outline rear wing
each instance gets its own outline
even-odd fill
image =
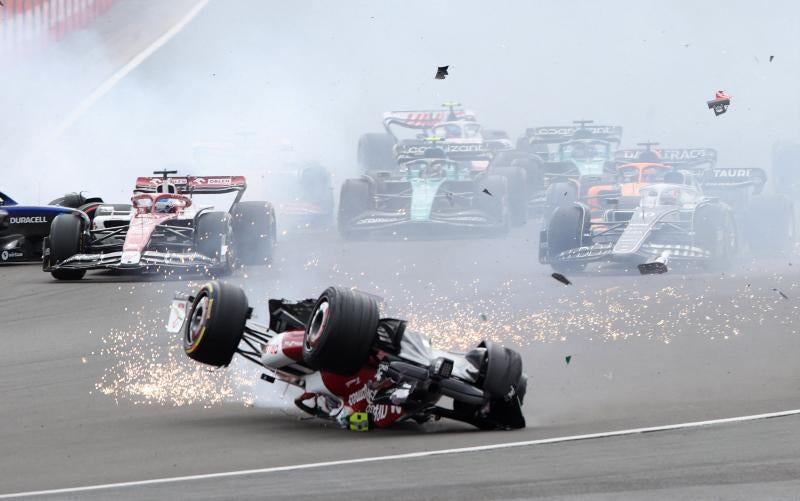
[[[432,149],[440,149],[444,151],[446,157],[452,160],[490,160],[493,149],[486,142],[476,143],[457,144],[444,142],[440,143],[410,141],[400,143],[395,146],[395,157],[401,162],[425,157],[426,152]]]
[[[758,194],[762,191],[767,179],[767,174],[763,169],[757,168],[714,168],[708,172],[702,181],[702,185],[705,190],[713,190],[737,188],[752,187],[754,194]]]
[[[573,139],[592,139],[605,140],[620,143],[623,130],[622,126],[594,125],[587,125],[583,126],[573,125],[571,126],[546,126],[526,129],[525,134],[525,138],[529,144],[550,144],[566,142]],[[575,137],[577,132],[580,132],[579,137]]]
[[[679,168],[689,168],[704,164],[708,164],[712,166],[716,165],[717,159],[717,154],[716,150],[708,148],[695,148],[665,149],[637,149],[617,150],[615,154],[615,159],[619,162],[650,162],[661,163]]]
[[[162,183],[167,182],[172,183],[180,194],[222,194],[236,192],[244,192],[247,187],[245,177],[241,176],[196,176],[170,177],[166,178],[159,176],[150,176],[146,177],[138,177],[136,182],[135,191],[146,193],[154,193]]]
[[[474,121],[476,120],[474,112],[467,110],[438,110],[416,110],[392,111],[384,113],[384,125],[386,126],[390,123],[411,128],[416,128],[423,129],[430,128],[442,122],[456,120],[467,120]]]

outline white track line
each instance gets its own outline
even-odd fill
[[[110,489],[147,486],[180,482],[263,474],[366,463],[381,462],[445,455],[476,452],[595,439],[699,427],[704,426],[726,424],[796,415],[800,414],[800,409],[736,417],[649,427],[543,439],[450,449],[417,452],[393,455],[341,460],[247,470],[154,479],[47,490],[22,492],[0,495],[0,499],[6,499],[63,494],[70,494]]]
[[[115,73],[86,98],[79,105],[55,130],[55,138],[61,137],[77,120],[126,76],[177,34],[207,5],[210,0],[201,0],[176,24]]]

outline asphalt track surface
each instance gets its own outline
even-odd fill
[[[56,282],[34,265],[0,267],[0,453],[0,494],[296,465],[551,438],[799,409],[800,371],[797,364],[800,279],[796,257],[756,261],[745,257],[724,274],[674,270],[665,275],[643,277],[622,269],[570,276],[573,286],[560,285],[535,259],[537,224],[533,223],[503,239],[347,242],[332,231],[289,231],[281,240],[273,266],[240,270],[228,279],[245,287],[257,314],[264,315],[267,297],[312,298],[329,284],[352,286],[383,297],[385,314],[408,317],[414,326],[429,333],[439,346],[462,349],[489,337],[520,349],[530,381],[524,409],[529,427],[520,431],[485,433],[445,421],[362,434],[346,433],[324,422],[301,418],[284,389],[257,383],[258,372],[240,363],[224,372],[209,373],[182,356],[176,337],[163,330],[172,293],[197,288],[202,277],[145,277],[92,272],[81,282]],[[371,499],[386,492],[393,498],[505,498],[712,499],[795,498],[800,486],[800,442],[797,438],[797,416],[637,435],[359,464],[53,495],[52,499],[226,498],[267,497]],[[168,70],[198,43],[194,24],[210,23],[214,2],[188,27],[130,75],[167,87],[169,100],[182,112],[164,111],[184,121],[192,99],[184,80],[209,70],[202,65],[228,49],[213,44],[203,58],[189,58],[193,65],[171,74]],[[102,120],[107,96],[80,120]],[[132,120],[131,131],[119,131],[119,136],[140,134],[146,125]]]

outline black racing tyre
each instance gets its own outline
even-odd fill
[[[359,166],[362,172],[374,170],[387,170],[396,171],[398,168],[398,164],[394,155],[394,150],[395,140],[389,133],[366,133],[359,138],[357,157]]]
[[[725,269],[730,266],[732,260],[736,254],[738,247],[738,238],[732,212],[728,208],[715,204],[709,204],[700,207],[695,212],[693,225],[694,235],[693,241],[696,246],[709,252],[711,257],[704,263],[704,268],[714,271]]]
[[[231,215],[226,212],[207,212],[199,215],[196,220],[195,233],[195,251],[218,262],[215,266],[207,271],[222,276],[232,273],[234,256],[233,247],[233,233]]]
[[[522,368],[522,359],[518,352],[489,341],[483,341],[478,346],[487,349],[481,373],[480,385],[487,394],[491,400],[509,400],[515,396],[522,390],[522,398],[527,386],[522,384],[523,375]]]
[[[555,210],[560,207],[570,206],[578,199],[576,185],[570,182],[562,181],[551,184],[547,189],[545,193],[545,205],[544,210],[545,222],[550,218]]]
[[[756,255],[786,256],[792,252],[796,236],[796,224],[793,204],[788,197],[781,195],[761,195],[753,197],[742,225],[742,231],[745,235],[750,249]]]
[[[368,180],[364,178],[356,178],[354,179],[346,179],[341,187],[338,211],[338,227],[341,234],[346,237],[351,236],[350,226],[354,218],[373,208],[372,191],[371,186]]]
[[[523,226],[527,223],[528,215],[528,184],[526,171],[522,168],[517,166],[499,167],[493,170],[496,175],[504,176],[507,180],[508,195],[509,213],[511,225],[516,227]]]
[[[379,319],[379,309],[377,301],[372,297],[352,290],[339,287],[329,287],[318,298],[304,335],[303,354],[304,361],[310,368],[342,375],[350,375],[356,373],[367,361],[376,338]]]
[[[581,271],[585,269],[587,263],[571,262],[558,262],[555,258],[561,253],[570,249],[577,248],[582,245],[582,237],[588,222],[588,214],[577,205],[557,207],[552,214],[547,224],[547,244],[548,260],[555,271],[570,272]]]
[[[252,265],[261,265],[269,263],[272,258],[277,241],[277,235],[275,213],[273,206],[269,202],[261,201],[249,201],[236,204],[231,213],[234,253],[237,260],[243,264]]]
[[[50,249],[50,263],[54,265],[81,252],[84,244],[84,221],[79,214],[59,214],[52,221],[49,235]],[[78,280],[84,277],[86,270],[63,269],[53,269],[50,274],[58,280]]]
[[[476,200],[475,207],[489,215],[497,224],[497,233],[502,234],[506,234],[509,229],[508,204],[508,181],[504,176],[496,175],[487,175],[476,180],[474,196]]]
[[[243,336],[244,325],[249,313],[248,300],[243,290],[237,286],[217,281],[212,281],[203,286],[195,297],[183,326],[182,334],[184,351],[192,359],[202,363],[218,367],[229,365]]]

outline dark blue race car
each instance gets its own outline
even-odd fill
[[[59,214],[77,212],[83,212],[88,218],[103,201],[99,198],[89,198],[77,193],[72,193],[52,201],[49,205],[38,206],[22,205],[0,191],[0,264],[7,263],[37,261],[42,261],[42,246],[43,238],[49,234],[52,220]]]

